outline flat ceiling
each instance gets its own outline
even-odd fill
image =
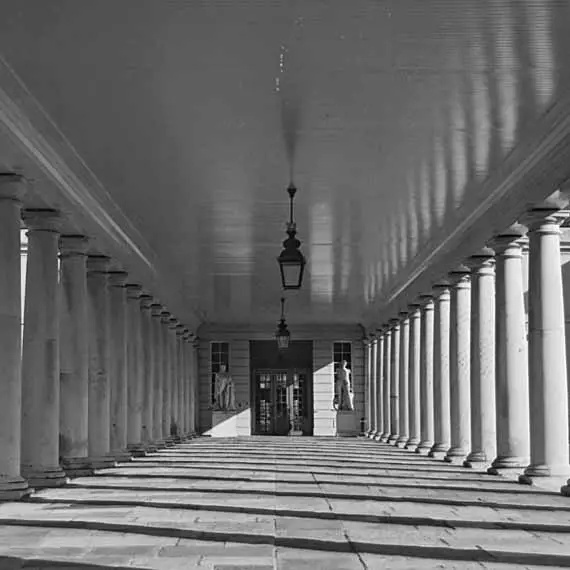
[[[362,322],[417,267],[493,188],[488,182],[515,148],[527,139],[568,82],[562,64],[568,36],[560,21],[570,21],[568,3],[543,1],[393,0],[204,1],[112,0],[3,0],[0,24],[0,54],[100,182],[110,198],[141,234],[183,297],[185,310],[203,322],[264,322],[278,319],[281,293],[277,262],[288,214],[286,186],[292,178],[297,186],[296,212],[299,234],[309,265],[303,290],[290,296],[287,310],[290,322]]]

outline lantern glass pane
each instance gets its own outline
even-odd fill
[[[281,264],[282,275],[283,283],[283,288],[292,287],[300,287],[301,264]]]

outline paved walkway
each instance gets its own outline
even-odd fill
[[[320,438],[251,438],[227,440],[200,438],[71,482],[66,488],[37,492],[26,501],[0,504],[0,569],[110,568],[188,570],[270,570],[351,570],[397,568],[484,568],[503,569],[570,567],[570,498],[429,459],[368,440]]]

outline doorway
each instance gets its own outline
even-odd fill
[[[251,394],[252,410],[252,435],[312,435],[313,427],[312,369],[312,341],[301,341],[291,342],[289,349],[279,352],[275,341],[250,341]]]
[[[255,394],[255,407],[254,414],[255,418],[254,435],[303,435],[311,429],[307,424],[308,380],[309,374],[307,370],[284,369],[280,370],[254,370]]]

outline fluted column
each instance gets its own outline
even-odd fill
[[[396,445],[400,448],[404,448],[409,440],[409,331],[409,318],[407,313],[403,312],[399,314],[401,318],[400,329],[399,378],[399,436]]]
[[[88,313],[87,325],[90,329],[89,340],[89,382],[88,405],[88,437],[89,461],[92,468],[101,468],[113,465],[115,461],[110,454],[110,316],[108,281],[109,258],[101,255],[88,256],[87,267]]]
[[[453,283],[451,290],[450,348],[450,380],[451,432],[451,446],[445,458],[448,463],[462,464],[470,451],[471,443],[470,392],[470,339],[471,291],[470,271],[467,267],[463,266],[449,275]]]
[[[495,266],[494,251],[484,250],[469,259],[468,264],[472,271],[471,331],[471,451],[464,464],[467,467],[483,468],[488,466],[496,455],[495,355]]]
[[[60,218],[58,212],[51,210],[26,210],[23,216],[28,229],[28,263],[27,267],[22,362],[21,472],[32,487],[45,487],[60,486],[66,482],[65,475],[59,464],[59,420],[60,388],[58,296],[58,247]]]
[[[28,492],[28,483],[21,476],[20,455],[21,433],[21,280],[20,249],[21,199],[24,193],[22,179],[19,175],[0,174],[0,364],[0,383],[2,394],[0,401],[0,500],[17,500]]]
[[[160,445],[164,444],[163,423],[163,359],[162,326],[162,306],[154,302],[151,306],[152,336],[154,357],[153,362],[153,387],[152,392],[153,414],[152,439],[155,444]]]
[[[415,452],[426,456],[431,449],[434,443],[434,418],[433,395],[433,362],[434,318],[434,304],[432,296],[422,296],[421,323],[420,360],[421,433],[421,440]]]
[[[141,342],[142,350],[141,361],[142,365],[141,378],[142,391],[141,434],[141,441],[148,452],[155,447],[151,444],[153,437],[153,399],[154,377],[154,343],[153,326],[151,314],[151,310],[153,299],[150,295],[144,294],[140,296],[141,318]]]
[[[434,286],[435,304],[434,321],[434,444],[428,456],[438,459],[444,459],[451,445],[450,393],[450,306],[451,296],[449,286],[446,282]]]
[[[527,347],[523,290],[522,257],[522,234],[515,228],[512,232],[498,237],[493,241],[492,246],[496,254],[496,397],[497,423],[497,455],[488,473],[516,476],[528,465],[530,454],[529,402]]]
[[[390,435],[388,441],[391,445],[395,445],[399,437],[399,383],[400,361],[400,321],[397,319],[391,319],[392,328],[391,351],[390,360],[391,358],[390,398]]]
[[[384,443],[388,441],[390,436],[391,422],[391,406],[390,402],[391,396],[391,379],[392,375],[391,370],[392,348],[392,333],[391,329],[387,328],[384,333],[383,367],[382,388],[382,404],[383,426],[380,441]]]
[[[83,476],[91,474],[88,458],[88,390],[89,344],[87,321],[88,316],[86,268],[88,241],[84,236],[69,235],[60,237],[60,302],[59,309],[60,331],[60,406],[59,429],[59,447],[60,463],[68,476]]]
[[[127,416],[127,448],[135,455],[143,455],[144,451],[141,440],[142,430],[142,377],[143,373],[142,366],[142,340],[140,300],[142,289],[139,284],[127,284],[126,288],[127,292],[127,394],[128,407]]]
[[[125,286],[128,274],[122,271],[111,271],[109,275],[110,331],[111,338],[110,349],[110,403],[111,409],[110,452],[117,461],[126,461],[132,456],[127,450],[127,424],[128,410],[127,405],[128,399],[127,395],[128,381],[127,352],[127,319],[126,314],[127,294]]]
[[[529,355],[530,433],[530,463],[518,481],[524,483],[536,483],[559,486],[570,473],[568,439],[568,395],[563,293],[560,248],[560,224],[569,216],[567,211],[536,209],[528,213],[525,221],[528,228],[529,246],[529,287],[528,291],[529,325],[528,347]],[[569,494],[570,488],[566,486],[562,491]]]
[[[383,386],[384,378],[385,337],[383,330],[377,329],[375,356],[375,373],[373,380],[375,389],[374,393],[375,399],[375,432],[372,438],[377,441],[381,440],[384,428],[384,413],[383,404],[384,384]]]
[[[405,448],[412,451],[416,450],[421,440],[421,401],[420,377],[421,328],[421,318],[420,305],[410,305],[409,322],[410,320],[409,351],[409,438]]]
[[[171,442],[171,363],[170,365],[171,357],[169,328],[170,322],[170,313],[163,310],[161,314],[162,358],[162,386],[163,390],[162,423],[162,429],[163,437],[166,441]]]

